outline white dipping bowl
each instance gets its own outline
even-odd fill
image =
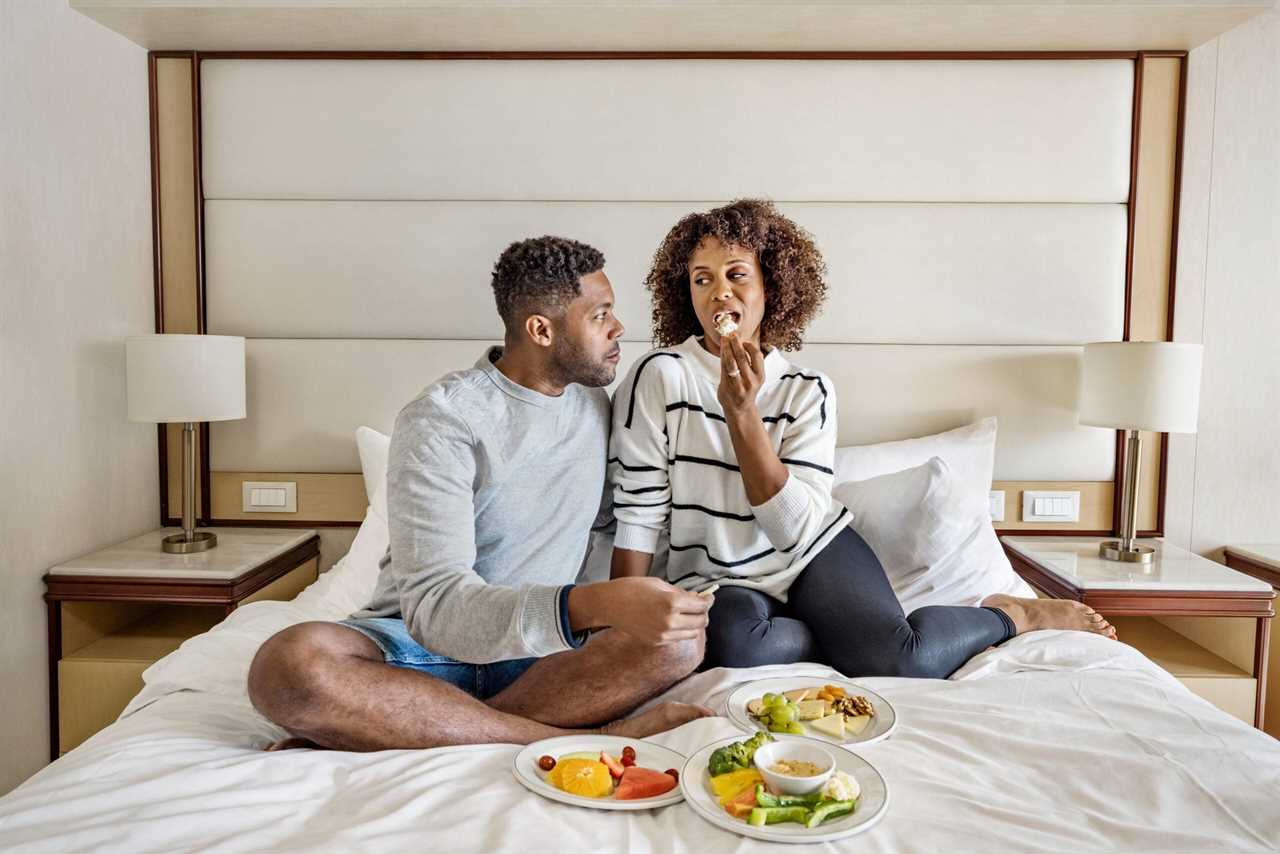
[[[790,740],[768,743],[758,748],[754,755],[754,763],[773,792],[791,795],[805,795],[817,791],[832,775],[835,769],[835,761],[831,753],[817,745],[799,741]],[[815,776],[802,777],[779,774],[769,769],[779,760],[788,760],[809,762],[824,770]]]

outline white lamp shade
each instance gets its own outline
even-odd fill
[[[128,416],[130,420],[155,423],[219,421],[246,418],[245,365],[245,338],[233,336],[159,334],[126,338]]]
[[[1178,433],[1196,433],[1197,426],[1203,347],[1198,344],[1167,342],[1106,342],[1085,345],[1080,389],[1079,423],[1092,426]]]

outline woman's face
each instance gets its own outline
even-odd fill
[[[719,354],[720,336],[716,328],[719,315],[729,313],[738,325],[737,333],[741,341],[750,341],[759,345],[759,333],[766,305],[764,279],[756,254],[752,250],[733,244],[726,245],[714,237],[706,237],[694,251],[688,265],[691,301],[705,336],[704,341],[711,352]]]

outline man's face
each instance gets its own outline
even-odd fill
[[[614,294],[609,280],[602,270],[579,278],[581,294],[570,302],[561,318],[554,323],[556,333],[552,351],[553,369],[565,384],[572,382],[591,387],[604,387],[614,380],[620,356],[620,346],[618,342],[626,329],[613,313]]]

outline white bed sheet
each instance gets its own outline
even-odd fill
[[[737,852],[772,847],[711,827],[683,804],[643,813],[605,813],[553,803],[521,788],[509,771],[517,746],[495,745],[365,754],[304,750],[267,754],[258,748],[282,733],[250,708],[242,681],[254,648],[272,631],[301,619],[341,617],[367,581],[334,571],[291,603],[258,603],[242,609],[147,672],[147,687],[116,722],[0,800],[0,850],[140,852],[201,851],[439,851],[530,852],[612,851]],[[1192,694],[1130,647],[1081,633],[1037,631],[979,655],[950,680],[862,679],[894,703],[903,721],[896,736],[863,752],[890,782],[891,802],[886,819],[865,835],[831,844],[831,849],[890,852],[981,851],[1267,851],[1280,844],[1280,743],[1224,714]],[[782,673],[834,675],[826,666],[800,666],[708,671],[685,681],[664,696],[720,707],[733,685]],[[683,754],[736,731],[722,716],[694,722],[653,739]]]

